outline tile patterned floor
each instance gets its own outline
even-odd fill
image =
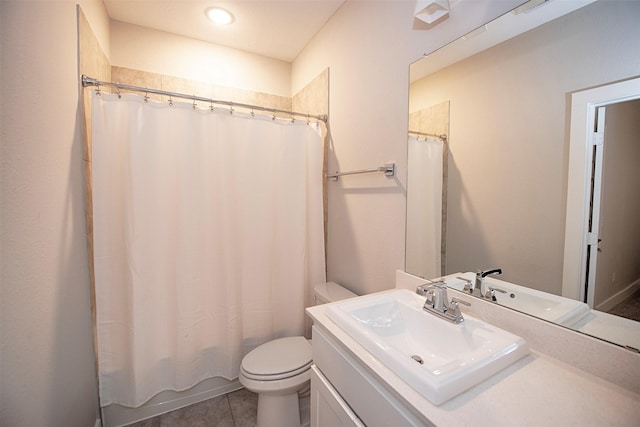
[[[211,399],[143,421],[132,424],[128,427],[256,427],[257,395],[245,389],[242,389],[231,393]],[[309,408],[309,397],[301,397],[300,402],[301,419],[304,425],[308,426],[310,413]]]
[[[619,304],[612,308],[608,313],[628,318],[632,320],[640,321],[640,291],[638,291]]]

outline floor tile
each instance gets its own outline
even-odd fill
[[[256,425],[257,413],[257,405],[258,395],[245,389],[243,389],[229,393],[228,395],[229,402],[235,423],[235,427],[253,427]]]
[[[223,395],[184,408],[161,415],[160,420],[160,427],[207,427],[211,426],[222,427],[234,427],[234,423],[233,418],[227,397]]]
[[[640,291],[634,294],[612,308],[609,312],[611,314],[616,315],[627,318],[633,320],[640,321]]]
[[[128,427],[159,427],[161,426],[160,421],[161,416],[157,416],[152,418],[138,422],[129,425]]]
[[[257,407],[258,395],[245,389],[241,389],[222,396],[214,398],[140,422],[132,424],[128,427],[255,427],[257,418]],[[302,426],[310,426],[310,399],[308,395],[299,399]]]

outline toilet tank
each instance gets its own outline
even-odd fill
[[[352,292],[340,285],[334,282],[328,282],[319,284],[314,287],[314,296],[315,304],[324,304],[341,300],[358,296]]]

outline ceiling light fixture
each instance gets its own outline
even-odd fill
[[[218,25],[227,25],[233,22],[234,19],[232,14],[226,10],[218,7],[210,7],[205,12],[206,16],[213,22]]]
[[[449,13],[449,0],[417,0],[414,17],[428,24],[431,24],[443,17]]]
[[[517,15],[523,13],[528,13],[548,2],[550,0],[530,0],[522,5],[514,9],[513,8],[512,14]]]

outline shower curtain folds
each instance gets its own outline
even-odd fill
[[[134,94],[92,94],[92,177],[94,248],[98,357],[101,407],[115,403],[135,408],[162,390],[186,390],[203,379],[220,376],[229,379],[237,377],[242,356],[261,343],[276,337],[304,334],[304,307],[309,304],[312,284],[325,281],[322,194],[322,145],[318,125],[221,111],[197,110],[189,103],[159,104]]]
[[[442,226],[443,190],[443,162],[444,142],[446,138],[436,138],[430,137],[426,139],[415,136],[416,132],[409,132],[415,134],[408,137],[408,160],[407,199],[406,269],[414,274],[427,278],[438,277],[442,275]]]

